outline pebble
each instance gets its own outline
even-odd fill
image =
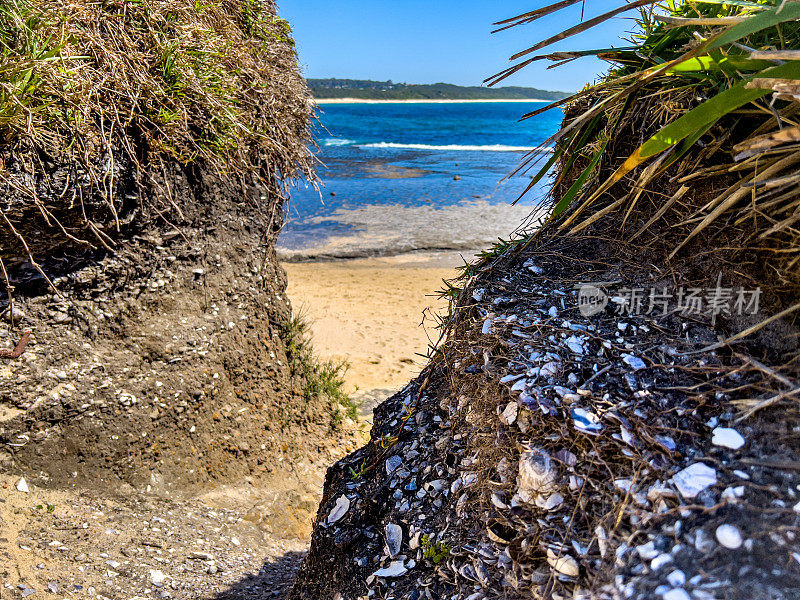
[[[24,478],[20,478],[16,485],[16,489],[20,492],[25,493],[29,493],[29,489],[26,481]]]
[[[646,364],[642,359],[631,354],[623,354],[622,357],[623,361],[636,371],[646,368]]]
[[[660,554],[651,560],[650,567],[653,571],[659,570],[662,567],[674,561],[672,555],[666,554]]]
[[[722,427],[717,427],[712,432],[712,444],[736,450],[742,447],[745,443],[745,438],[737,431],[735,429]]]
[[[686,581],[686,577],[684,572],[676,569],[667,575],[667,580],[670,585],[676,588],[680,587],[684,585]]]
[[[706,554],[710,552],[715,548],[715,544],[709,534],[703,529],[699,529],[695,535],[695,540],[694,545],[697,550],[701,552]]]
[[[387,474],[392,474],[395,470],[401,466],[403,461],[402,457],[398,455],[395,455],[388,458],[385,463],[385,466]]]
[[[14,306],[13,311],[9,308],[6,309],[3,314],[3,318],[7,321],[18,321],[22,320],[26,318],[26,313],[22,309],[17,306]]]
[[[715,534],[718,541],[723,547],[730,549],[737,549],[741,547],[743,543],[742,534],[736,526],[728,524],[724,524],[717,527]]]
[[[693,499],[701,492],[717,483],[717,478],[716,471],[703,463],[695,463],[675,474],[672,479],[678,490],[683,497],[687,499]]]
[[[153,570],[149,570],[150,578],[152,584],[157,587],[161,587],[166,579],[166,575],[162,571],[158,570]]]
[[[566,340],[566,344],[572,352],[578,355],[584,355],[584,347],[581,339],[575,336],[571,336]]]

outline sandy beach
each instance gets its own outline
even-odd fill
[[[315,351],[321,358],[344,359],[351,364],[346,377],[347,391],[358,398],[384,398],[407,383],[418,374],[425,361],[418,353],[425,354],[429,344],[429,336],[435,341],[438,335],[433,317],[425,312],[444,310],[447,304],[433,295],[442,287],[442,279],[454,277],[456,266],[463,264],[460,253],[417,253],[388,257],[317,262],[283,263],[289,278],[288,293],[295,311],[305,311],[312,323],[312,334]]]
[[[474,103],[512,103],[551,102],[550,100],[534,99],[407,99],[403,100],[387,99],[370,99],[348,98],[331,98],[323,99],[315,99],[316,104],[353,104],[357,103],[366,104],[379,104],[396,103],[419,104],[446,104],[451,103],[455,104]]]

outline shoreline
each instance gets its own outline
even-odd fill
[[[370,99],[348,98],[315,98],[314,102],[319,105],[324,104],[393,104],[391,103],[422,104],[477,103],[545,103],[554,102],[557,100],[529,99]]]

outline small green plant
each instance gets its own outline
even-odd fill
[[[363,462],[357,472],[353,467],[348,467],[349,471],[351,475],[351,480],[354,481],[364,476],[367,472],[369,470],[365,462]]]
[[[312,346],[308,336],[309,324],[305,314],[301,313],[292,317],[284,326],[284,338],[287,354],[290,358],[292,370],[304,378],[304,391],[306,402],[325,397],[331,401],[333,425],[338,426],[342,424],[343,416],[337,405],[344,407],[344,414],[353,419],[357,418],[357,406],[344,391],[344,375],[349,367],[345,361],[319,360],[314,355]]]
[[[430,534],[424,534],[420,539],[423,550],[423,557],[434,564],[438,564],[443,561],[449,556],[452,547],[440,541],[434,541]]]

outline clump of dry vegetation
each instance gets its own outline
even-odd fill
[[[0,5],[0,224],[1,258],[13,261],[25,257],[33,263],[37,251],[47,252],[52,244],[111,246],[124,223],[141,218],[144,195],[158,216],[181,215],[183,205],[169,185],[168,172],[175,167],[213,172],[231,181],[276,190],[287,180],[312,174],[309,125],[313,110],[310,95],[299,72],[289,25],[277,16],[272,0],[67,0],[1,0]]]
[[[537,182],[555,166],[557,171],[550,199],[552,211],[546,231],[583,232],[638,244],[658,262],[673,266],[702,259],[716,275],[722,263],[740,265],[752,282],[772,291],[773,308],[785,308],[800,300],[800,193],[800,120],[800,2],[783,0],[722,1],[712,0],[659,1],[641,0],[621,4],[602,15],[579,24],[513,56],[520,61],[490,80],[495,84],[535,61],[550,60],[555,66],[592,55],[612,63],[611,71],[599,82],[565,100],[526,116],[530,117],[559,104],[565,106],[565,125],[549,140],[556,149],[554,155],[531,154],[520,169],[525,171],[548,159],[532,182]],[[637,31],[624,47],[536,54],[544,48],[628,11],[639,11]],[[581,1],[567,0],[500,22],[502,29],[531,22]]]

